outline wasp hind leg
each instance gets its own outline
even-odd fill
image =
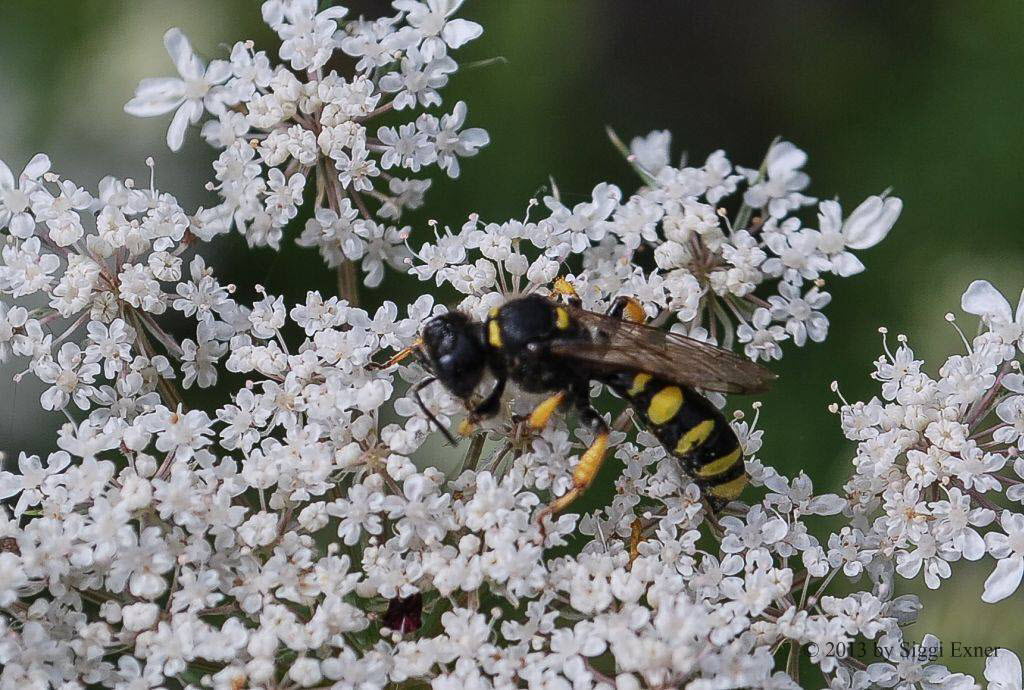
[[[595,438],[580,458],[573,471],[571,488],[564,494],[545,506],[537,515],[537,522],[540,527],[542,535],[546,540],[545,518],[561,512],[570,505],[590,487],[597,475],[605,459],[610,428],[597,411],[589,403],[589,382],[585,381],[573,388],[573,404],[577,409],[583,422],[595,431]]]

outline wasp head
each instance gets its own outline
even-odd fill
[[[422,349],[433,374],[452,394],[462,398],[468,398],[476,388],[482,378],[487,362],[481,326],[461,312],[450,312],[430,319],[425,325],[422,334]]]

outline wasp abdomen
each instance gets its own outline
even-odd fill
[[[609,384],[632,405],[649,429],[669,451],[680,460],[685,471],[703,487],[716,506],[737,498],[747,482],[742,453],[737,437],[720,411],[705,398],[691,388],[676,385],[642,372],[623,372],[610,377]]]

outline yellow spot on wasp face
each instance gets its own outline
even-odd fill
[[[683,404],[683,392],[678,386],[667,386],[655,394],[652,398],[647,411],[647,415],[651,423],[657,425],[664,424],[674,417]]]
[[[556,307],[556,327],[560,330],[565,330],[569,328],[570,324],[570,317],[568,311],[561,307]]]
[[[696,473],[701,477],[712,477],[725,471],[734,465],[741,457],[741,452],[740,448],[736,448],[735,450],[718,459],[715,460],[697,469]]]
[[[488,341],[490,345],[496,348],[502,348],[503,343],[500,326],[497,320],[491,319],[493,320],[488,321]]]
[[[625,320],[637,323],[644,323],[646,320],[646,314],[641,304],[637,300],[630,298],[626,305],[623,315]]]
[[[498,314],[499,314],[500,308],[498,307],[493,307],[493,308],[489,310],[489,317],[493,319],[493,318],[497,318]]]
[[[701,422],[685,433],[679,440],[675,449],[675,453],[679,455],[683,455],[698,447],[705,442],[713,430],[715,425],[715,421],[709,419]]]
[[[652,376],[646,373],[637,373],[633,380],[632,387],[626,392],[630,396],[635,396],[643,392],[648,382],[651,380]]]
[[[746,475],[741,476],[726,483],[711,487],[709,492],[716,497],[728,500],[733,500],[739,497],[747,483],[748,479]]]

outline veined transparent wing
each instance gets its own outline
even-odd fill
[[[726,393],[753,393],[766,391],[777,376],[767,369],[731,351],[701,341],[648,326],[567,306],[573,316],[592,333],[593,339],[590,343],[577,341],[551,344],[550,351],[553,355],[584,361],[610,370],[627,369],[646,372],[677,384]]]

